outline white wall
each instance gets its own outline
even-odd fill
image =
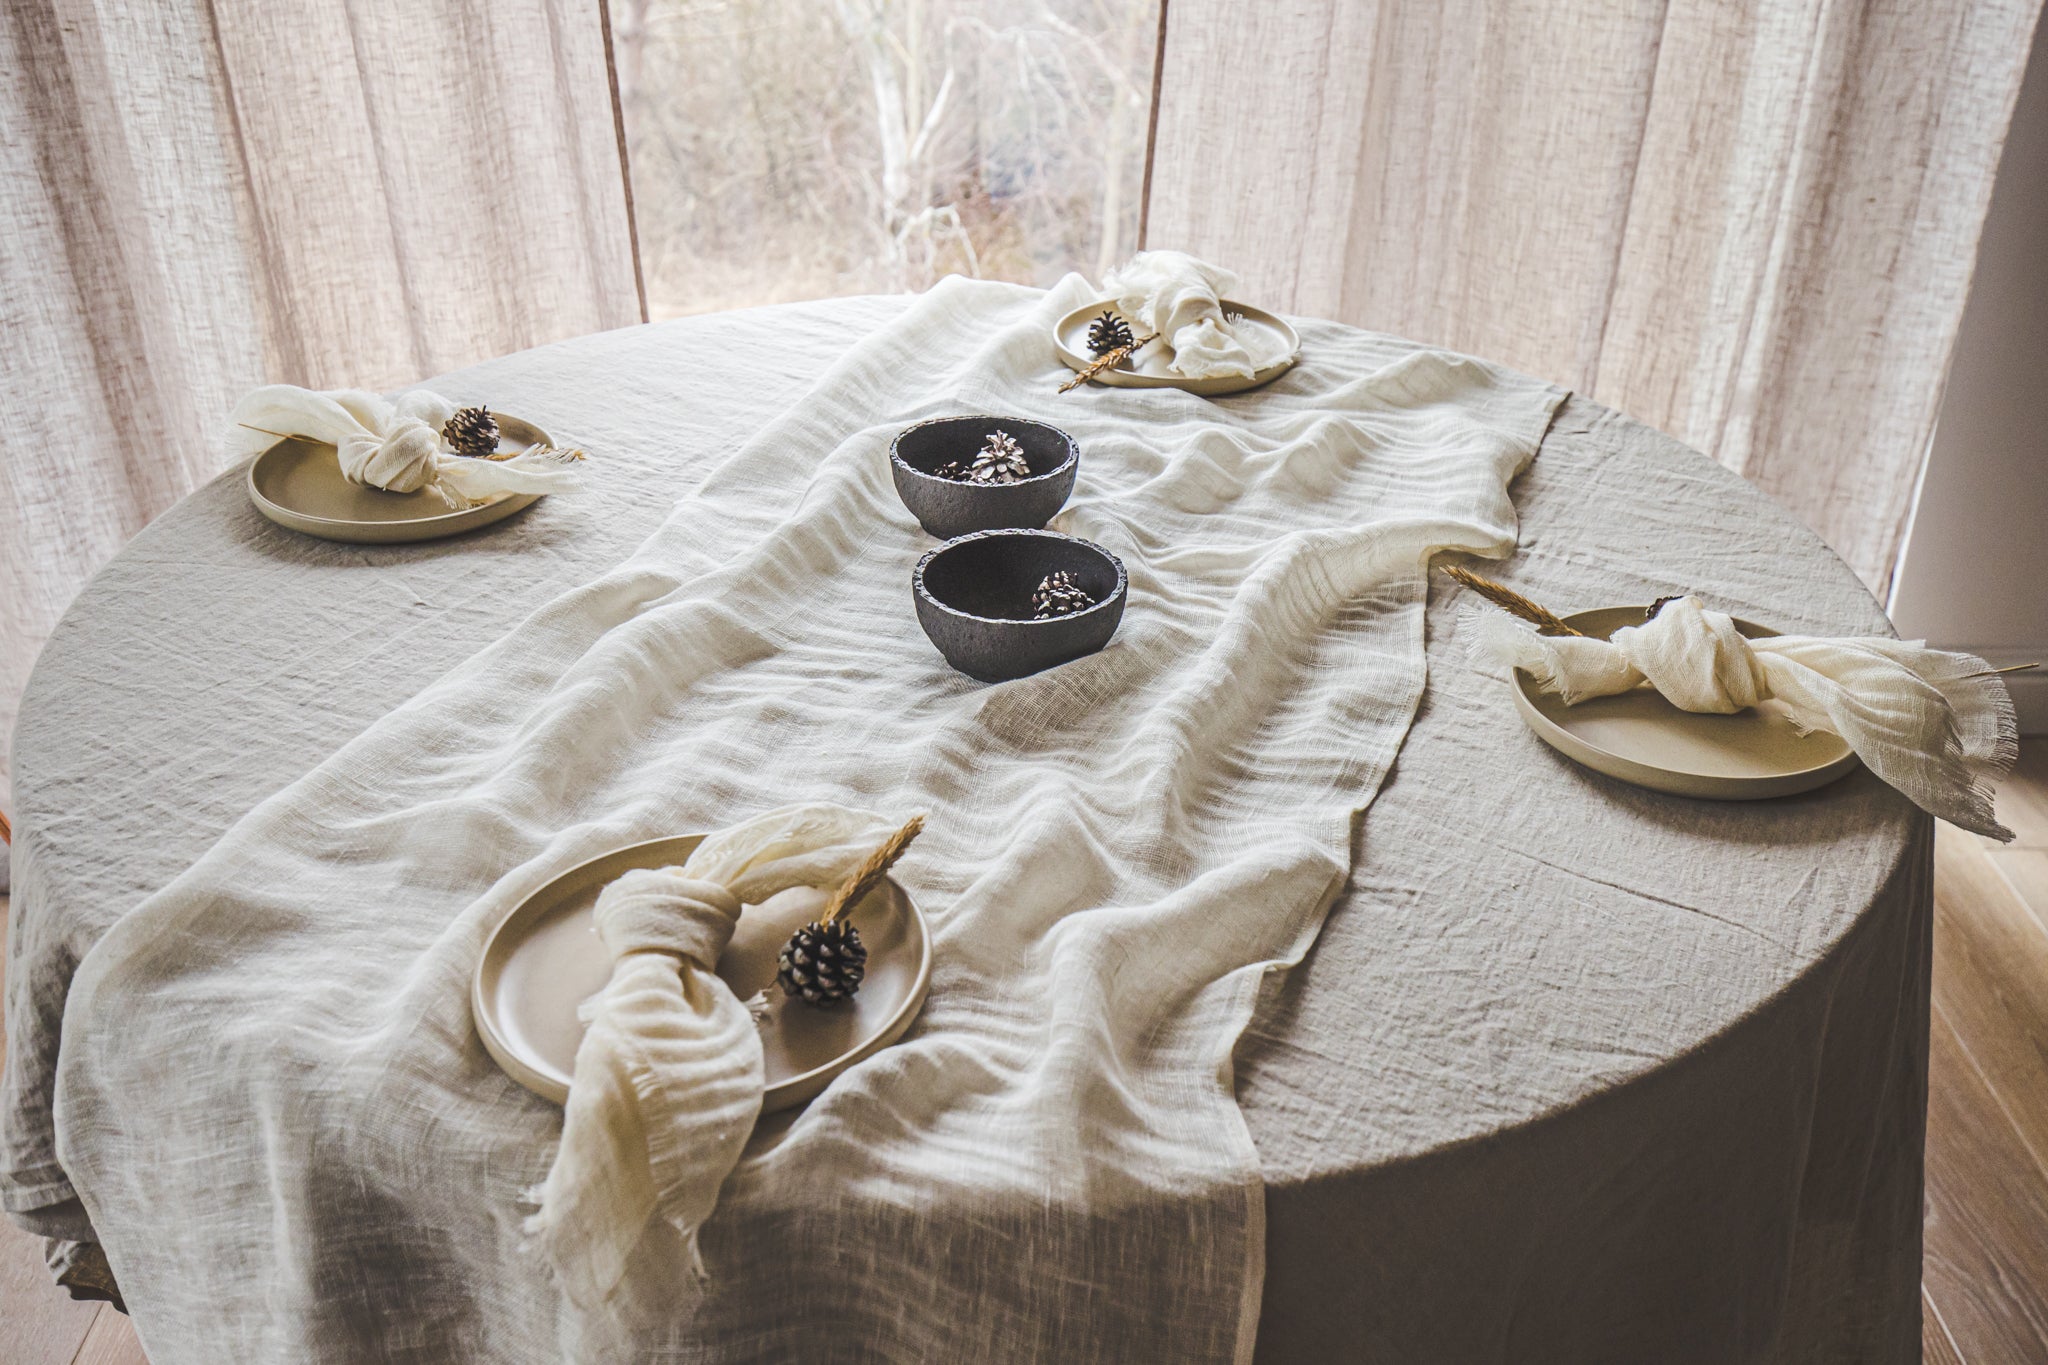
[[[2040,659],[2045,668],[2009,679],[2026,734],[2048,734],[2048,20],[2040,26],[2004,153],[1925,477],[1890,608],[1900,634],[1981,654],[1996,665]]]

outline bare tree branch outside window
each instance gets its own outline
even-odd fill
[[[656,318],[814,297],[921,289],[950,273],[1043,285],[1074,269],[1096,277],[1135,250],[1158,0],[613,0],[614,41],[651,314]]]

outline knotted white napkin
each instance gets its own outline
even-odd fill
[[[631,1271],[672,1294],[686,1271],[700,1269],[695,1240],[759,1118],[765,1086],[762,1048],[751,1012],[714,970],[743,907],[795,886],[836,886],[893,831],[891,823],[828,803],[776,809],[708,837],[680,867],[629,872],[603,889],[594,908],[596,931],[616,959],[608,984],[580,1008],[587,1027],[575,1060],[560,1146],[525,1227],[573,1302],[587,1309],[614,1302]]]
[[[1542,688],[1569,704],[1626,691],[1646,681],[1681,710],[1728,715],[1775,697],[1802,733],[1819,730],[1839,735],[1871,770],[1929,812],[1968,830],[2008,842],[2014,836],[1994,818],[1995,785],[2017,759],[2016,715],[2004,682],[1979,658],[1881,637],[1829,638],[1784,635],[1753,640],[1742,637],[1730,617],[1687,597],[1668,602],[1648,623],[1616,631],[1610,640],[1543,636],[1507,617],[1490,613],[1483,619],[1476,645],[1485,656],[1528,672]]]
[[[363,390],[341,390],[323,393],[287,385],[269,385],[252,390],[235,405],[224,442],[226,454],[234,460],[245,460],[270,446],[280,435],[304,437],[336,446],[342,474],[348,481],[401,494],[430,488],[452,507],[462,508],[504,493],[553,493],[573,490],[577,482],[572,455],[545,447],[502,460],[460,456],[444,448],[439,432],[457,407],[439,394],[415,389],[392,401]]]
[[[1167,349],[1166,365],[1176,373],[1189,378],[1232,376],[1249,378],[1259,370],[1285,359],[1289,351],[1281,337],[1265,328],[1235,320],[1222,309],[1219,296],[1238,288],[1238,276],[1179,251],[1138,252],[1125,266],[1106,275],[1103,287],[1114,295],[1118,311],[1142,331],[1156,332]]]

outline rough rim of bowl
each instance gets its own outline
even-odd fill
[[[966,620],[1027,627],[1047,626],[1082,619],[1126,599],[1128,584],[1127,572],[1120,558],[1095,542],[1065,533],[1042,528],[995,528],[956,537],[925,553],[913,571],[913,585],[916,597],[951,616]],[[1068,542],[1086,547],[1107,559],[1115,573],[1115,584],[1110,593],[1082,611],[1044,618],[984,617],[952,606],[928,591],[925,581],[926,568],[937,556],[968,542],[999,537],[1036,537]]]
[[[902,429],[891,441],[889,452],[892,464],[918,478],[951,487],[998,489],[1017,489],[1056,478],[1076,466],[1080,453],[1078,442],[1070,433],[1052,424],[1021,416],[974,413],[967,413],[930,418]],[[924,428],[938,424],[971,421],[1026,424],[1057,433],[1066,444],[1066,458],[1052,470],[1013,483],[977,485],[920,470],[906,461],[900,454],[900,444],[904,438]]]

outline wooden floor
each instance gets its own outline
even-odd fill
[[[1927,1361],[1989,1365],[2048,1362],[2048,738],[2025,743],[2021,765],[1999,795],[2000,816],[2018,837],[2005,846],[1943,826],[1938,833],[1927,1157],[1924,1354]]]
[[[1940,1365],[2021,1365],[2048,1361],[2048,740],[2032,741],[2000,799],[2001,816],[2019,836],[2007,847],[1942,826],[1937,839],[1935,952],[1927,1152],[1926,1246],[1923,1283],[1925,1360]],[[0,1220],[0,1360],[9,1365],[147,1365],[128,1319],[107,1305],[75,1303],[50,1284],[37,1243]]]

